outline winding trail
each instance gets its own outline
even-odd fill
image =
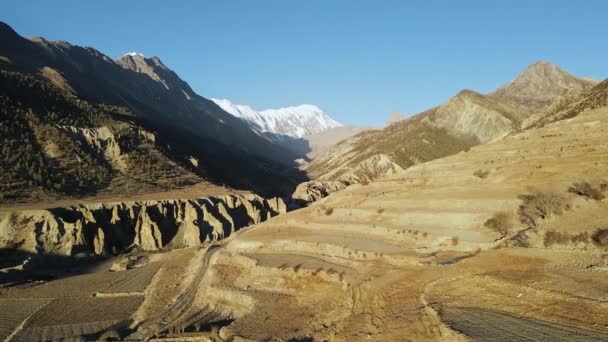
[[[176,328],[182,320],[184,316],[192,306],[192,303],[200,287],[200,284],[208,268],[211,257],[223,247],[223,245],[213,245],[207,248],[200,261],[200,265],[196,272],[194,278],[186,290],[177,298],[175,302],[163,311],[153,318],[141,323],[134,334],[129,338],[142,339],[149,339],[158,335]]]

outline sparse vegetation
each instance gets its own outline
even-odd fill
[[[483,179],[487,178],[490,172],[488,170],[478,169],[473,174],[473,175],[482,179]]]
[[[503,236],[508,235],[513,225],[513,220],[511,215],[505,212],[500,212],[495,214],[489,219],[484,223],[484,226],[492,230],[497,232]]]
[[[576,182],[568,188],[568,191],[588,199],[592,199],[598,201],[603,200],[605,197],[602,190],[602,184],[597,187],[592,186],[589,182]]]
[[[559,215],[569,208],[569,201],[563,196],[553,192],[549,192],[533,191],[533,192],[519,196],[523,203],[519,206],[518,213],[520,222],[530,227],[536,227],[539,220],[543,220],[555,215]]]
[[[591,238],[596,245],[601,247],[608,246],[608,228],[598,228],[593,234]]]
[[[381,208],[380,207],[377,211],[378,214],[382,214],[384,211],[385,210]]]
[[[140,192],[142,188],[167,189],[196,183],[201,180],[178,165],[156,149],[163,147],[145,143],[146,139],[140,134],[141,128],[126,120],[134,120],[134,115],[124,108],[105,104],[92,104],[65,93],[56,87],[27,75],[13,72],[0,71],[0,172],[3,176],[0,182],[0,200],[11,200],[25,198],[36,192],[54,194],[78,196],[92,194],[109,187],[113,180],[120,179],[117,186],[123,191]],[[100,151],[84,138],[78,129],[94,129],[105,126],[114,136],[127,169],[124,175],[115,168]],[[175,155],[175,149],[167,152]]]
[[[546,232],[545,233],[543,242],[545,247],[549,247],[555,244],[563,245],[567,245],[571,243],[589,243],[589,235],[587,232],[583,232],[576,234],[570,234],[566,232],[559,232],[551,230]]]
[[[555,244],[565,244],[569,241],[569,237],[567,233],[561,232],[552,231],[549,231],[545,232],[544,240],[543,241],[545,246],[547,247],[551,246]]]
[[[603,192],[608,190],[608,180],[604,180],[600,182],[599,186],[601,191]]]
[[[480,143],[476,139],[462,136],[457,137],[447,133],[445,129],[438,128],[424,122],[422,115],[407,120],[393,124],[380,131],[365,131],[357,135],[359,139],[355,141],[349,157],[338,165],[333,162],[326,161],[322,158],[312,162],[307,170],[315,177],[332,172],[332,179],[339,179],[347,170],[358,169],[358,165],[362,162],[377,155],[382,154],[389,156],[392,161],[404,169],[417,164],[457,153]],[[359,178],[374,179],[383,174],[384,170],[359,170],[355,173],[365,176]],[[364,182],[359,182],[364,186]]]
[[[334,210],[332,207],[328,207],[330,208],[326,208],[325,211],[325,215],[329,216],[333,214]]]

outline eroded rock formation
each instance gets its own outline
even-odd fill
[[[49,253],[68,256],[83,253],[100,255],[107,254],[115,254],[134,248],[147,251],[194,246],[201,243],[214,241],[227,237],[236,231],[247,226],[259,223],[286,211],[285,205],[281,199],[265,199],[255,195],[228,195],[186,200],[174,200],[103,203],[42,210],[29,210],[13,212],[6,215],[0,223],[0,247],[17,248],[34,253]]]
[[[304,182],[298,185],[292,196],[293,199],[301,204],[306,205],[328,196],[333,193],[345,189],[349,184],[348,182],[340,181],[307,181],[309,182]]]

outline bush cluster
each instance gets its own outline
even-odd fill
[[[602,200],[606,197],[604,196],[602,188],[606,188],[605,187],[603,182],[599,187],[592,186],[589,182],[576,182],[568,188],[568,192],[584,197],[588,199],[592,199],[598,201]]]
[[[562,195],[552,192],[533,191],[533,192],[519,196],[522,202],[518,209],[518,213],[520,222],[530,227],[536,227],[539,220],[548,218],[554,215],[559,215],[570,208],[569,201]]]
[[[503,212],[499,212],[485,222],[484,225],[486,227],[497,232],[503,236],[505,236],[509,233],[511,229],[513,224],[512,220],[512,216],[507,213]]]

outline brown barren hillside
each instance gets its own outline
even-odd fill
[[[562,338],[580,341],[608,339],[608,307],[605,302],[608,296],[602,275],[607,269],[605,255],[608,244],[606,225],[608,165],[608,111],[603,108],[581,114],[573,119],[555,123],[470,149],[452,156],[414,166],[392,177],[364,185],[354,185],[307,208],[283,215],[239,234],[213,259],[204,303],[232,314],[235,321],[222,329],[222,335],[262,339],[269,330],[282,339],[311,337],[317,340],[397,340],[404,335],[416,340],[466,340],[468,335],[472,339],[510,341],[522,336],[543,342]]]
[[[522,128],[526,129],[534,127],[540,127],[550,123],[574,117],[587,110],[603,107],[608,105],[608,80],[606,80],[579,94],[574,94],[561,97],[554,102],[538,111],[538,112],[531,116],[523,123]]]
[[[578,96],[582,93],[591,92],[593,87],[597,82],[576,77],[548,62],[542,61],[530,65],[511,82],[487,95],[470,90],[463,90],[441,105],[409,118],[389,125],[383,129],[364,132],[345,140],[328,151],[315,157],[312,162],[301,167],[314,181],[301,184],[296,190],[295,197],[300,197],[310,188],[326,187],[328,181],[340,181],[346,184],[365,182],[394,174],[404,168],[465,150],[477,144],[499,139],[520,128],[522,124],[531,114],[560,97]]]

